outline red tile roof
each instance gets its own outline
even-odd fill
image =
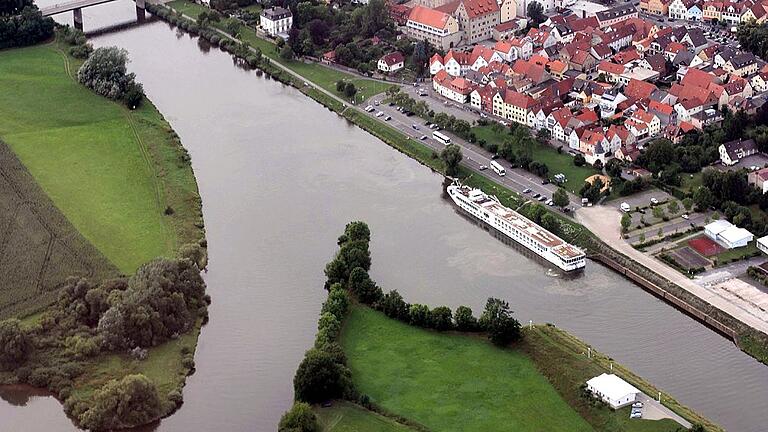
[[[450,17],[451,16],[446,13],[433,9],[426,8],[421,6],[415,6],[412,10],[408,18],[410,20],[430,27],[444,29]]]
[[[472,19],[485,15],[499,11],[499,6],[496,0],[460,0],[464,7],[469,18]]]

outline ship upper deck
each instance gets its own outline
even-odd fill
[[[517,212],[502,205],[497,201],[479,190],[465,187],[461,187],[457,190],[468,199],[482,208],[507,222],[513,226],[518,230],[542,245],[548,248],[555,254],[565,259],[570,259],[585,255],[582,251],[574,246],[567,243],[557,236]]]

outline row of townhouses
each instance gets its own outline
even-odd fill
[[[693,21],[711,21],[724,22],[731,25],[735,25],[751,21],[762,23],[768,18],[768,1],[741,0],[739,1],[717,0],[640,0],[640,10],[651,14],[667,16],[674,19],[681,19]]]

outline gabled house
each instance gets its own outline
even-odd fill
[[[751,155],[755,154],[759,151],[754,140],[750,139],[746,140],[739,139],[732,141],[720,145],[719,148],[720,160],[724,165],[729,166],[735,165],[739,160]]]

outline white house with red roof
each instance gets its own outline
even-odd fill
[[[474,85],[463,77],[452,77],[444,70],[438,72],[433,78],[433,89],[442,96],[463,104],[468,102],[471,94],[474,88]]]
[[[404,66],[405,59],[402,53],[397,51],[384,55],[378,62],[377,66],[380,71],[386,73],[390,73],[395,72],[403,68]]]
[[[458,22],[454,17],[447,13],[421,6],[416,6],[411,10],[406,23],[405,33],[410,37],[417,40],[424,40],[441,49],[446,50],[458,45],[462,36]]]

